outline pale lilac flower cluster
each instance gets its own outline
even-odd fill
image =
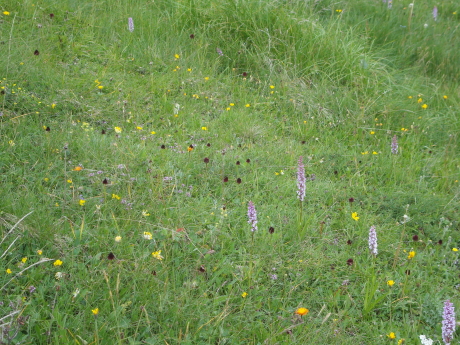
[[[450,302],[450,300],[446,300],[444,304],[443,314],[442,329],[442,338],[445,344],[448,345],[451,343],[455,329],[456,322],[455,319],[455,314],[454,307],[453,303]]]
[[[249,201],[248,206],[248,222],[251,226],[251,231],[254,232],[258,230],[257,225],[257,213],[253,202],[251,201]]]
[[[375,226],[371,226],[370,230],[369,231],[369,248],[372,254],[376,256],[378,254],[377,245],[377,237],[376,230]]]
[[[130,32],[133,32],[134,30],[134,23],[132,18],[130,16],[128,19],[128,28]]]
[[[304,157],[300,156],[298,161],[297,180],[297,185],[298,189],[297,194],[300,201],[303,201],[305,197],[306,183],[305,171],[304,169],[303,158]]]
[[[216,49],[216,50],[219,56],[224,56],[224,55],[221,49],[217,48]]]
[[[438,11],[437,6],[434,6],[432,14],[433,14],[433,17],[436,22],[438,15]]]
[[[395,134],[392,139],[391,148],[391,153],[394,154],[398,154],[398,147],[399,149],[397,137]]]

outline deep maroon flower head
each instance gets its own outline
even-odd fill
[[[347,260],[347,265],[352,266],[354,262],[355,261],[351,258]]]

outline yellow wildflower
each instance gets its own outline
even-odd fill
[[[40,248],[38,251],[37,249],[37,254],[40,255],[42,255],[43,252]]]
[[[61,266],[63,263],[61,260],[57,259],[53,264],[55,266]]]
[[[115,127],[114,129],[116,133],[121,133],[122,131],[123,130],[119,127]]]
[[[452,251],[457,252],[459,250],[456,248],[452,248]]]
[[[248,294],[247,292],[244,292],[240,295],[244,298],[246,298]]]
[[[79,200],[79,205],[82,206],[84,206],[86,202],[86,200],[82,199]]]
[[[176,54],[174,55],[175,59],[179,59],[180,57],[180,55],[178,54]]]
[[[308,315],[309,310],[307,308],[301,307],[302,308],[298,308],[295,312],[295,314],[302,316],[306,315],[307,313]]]
[[[102,90],[104,87],[105,86],[100,85],[99,84],[98,89]]]
[[[148,240],[152,240],[153,237],[151,233],[149,232],[143,232],[143,235],[144,239]]]
[[[91,310],[93,315],[96,315],[94,316],[98,315],[99,311],[99,308],[96,308]]]
[[[121,242],[122,238],[121,236],[116,236],[115,238],[115,242]]]
[[[448,97],[449,96],[445,95],[444,94],[443,99],[448,99]]]
[[[386,336],[390,339],[395,339],[396,337],[395,333],[394,332],[391,332]]]
[[[120,200],[121,198],[121,197],[115,194],[112,194],[112,199],[115,199]]]
[[[421,106],[423,109],[427,109],[428,107],[428,105],[426,104],[424,104]]]
[[[156,259],[161,261],[162,259],[163,261],[163,256],[161,254],[161,250],[153,252],[152,253],[151,255]]]
[[[7,274],[11,274],[12,273],[11,269],[7,268],[9,269],[6,269],[6,272]]]
[[[358,221],[360,218],[359,216],[358,218],[358,213],[357,212],[353,212],[352,215],[351,215],[354,220]]]
[[[27,257],[23,257],[21,260],[22,263],[26,263],[27,259]]]
[[[10,15],[10,12],[6,11],[5,11],[2,13],[6,16]]]
[[[410,259],[414,258],[416,253],[415,251],[410,251],[407,258]]]
[[[208,130],[207,127],[204,126],[200,128],[203,130],[206,131]]]
[[[392,287],[395,283],[393,280],[388,280],[387,283],[388,286]]]

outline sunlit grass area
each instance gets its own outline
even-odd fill
[[[302,1],[98,1],[6,1],[0,5],[0,146],[1,197],[0,220],[0,308],[1,342],[7,344],[413,344],[456,344],[455,317],[460,281],[459,260],[459,90],[458,4],[454,1],[413,3]]]

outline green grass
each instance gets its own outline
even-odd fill
[[[446,298],[455,301],[459,287],[458,252],[452,250],[459,247],[459,124],[458,51],[455,40],[460,9],[450,0],[438,5],[440,18],[425,29],[435,2],[416,3],[409,31],[406,12],[397,1],[389,11],[380,1],[343,3],[286,1],[124,1],[4,1],[0,26],[1,79],[0,156],[0,220],[1,342],[8,344],[315,344],[419,344],[421,333],[441,344],[442,307]],[[302,155],[307,176],[305,202],[297,199],[297,164]],[[368,246],[369,228],[374,224],[377,230],[379,255],[371,256]],[[249,200],[256,205],[259,231],[251,232],[247,214]],[[390,151],[394,135],[400,144],[397,155]],[[306,316],[294,314],[299,306],[310,309]],[[128,16],[134,18],[134,32],[128,31]],[[161,250],[162,261],[151,254]]]

